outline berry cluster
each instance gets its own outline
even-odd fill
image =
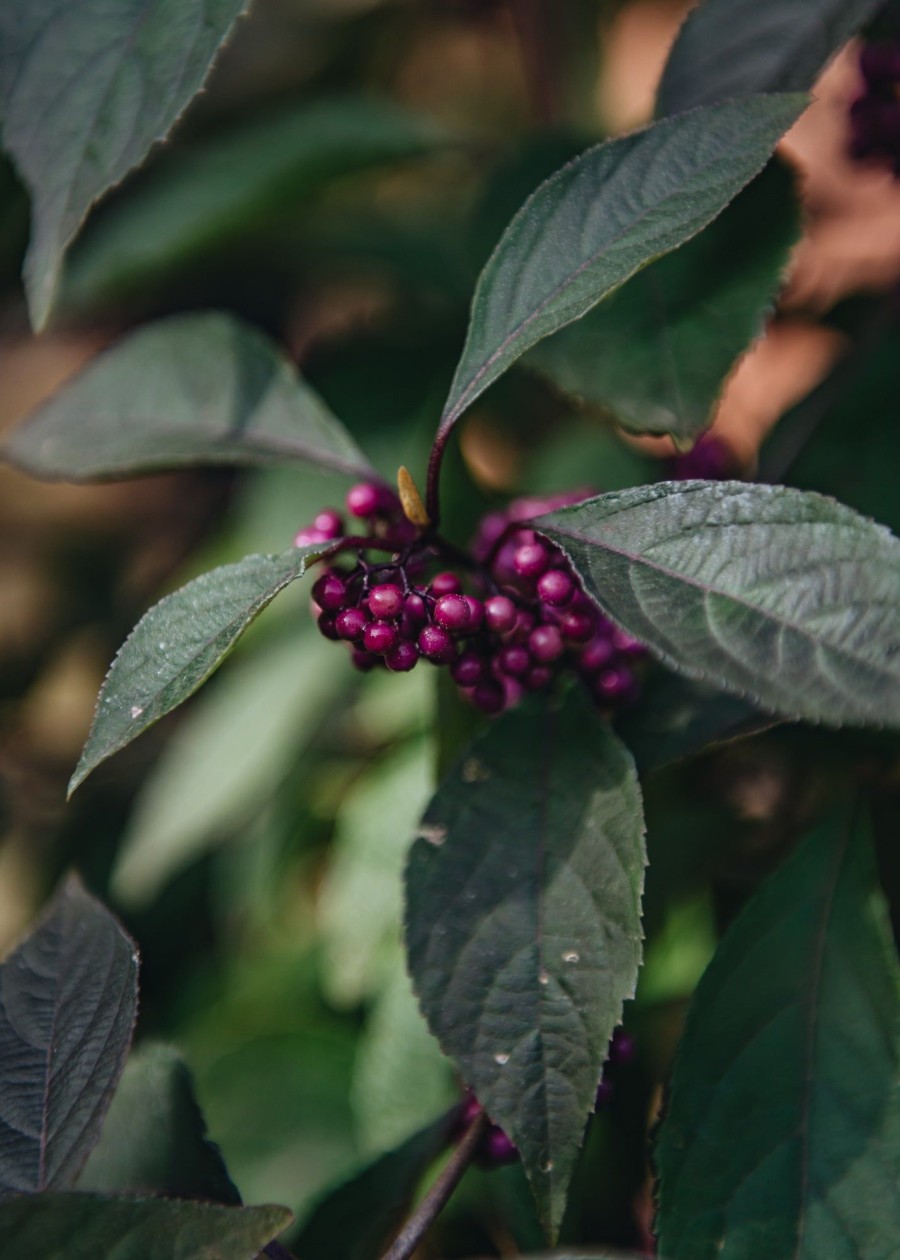
[[[313,586],[313,601],[319,629],[326,638],[349,642],[355,667],[366,670],[382,666],[397,672],[411,671],[421,659],[447,667],[459,688],[481,712],[496,714],[517,702],[525,692],[546,689],[563,667],[573,670],[583,679],[600,705],[611,707],[634,696],[636,685],[633,663],[644,653],[644,647],[609,623],[585,593],[562,551],[527,527],[528,518],[581,499],[581,494],[538,500],[521,500],[483,519],[470,553],[463,553],[406,517],[398,497],[384,487],[365,482],[350,489],[346,501],[348,515],[364,523],[365,534],[336,543],[334,559]],[[341,514],[328,509],[294,538],[297,546],[341,539],[345,531]],[[353,566],[341,562],[349,550],[356,553]],[[372,558],[377,553],[390,552],[388,559]]]
[[[895,177],[900,177],[900,40],[865,44],[860,59],[860,68],[865,86],[863,92],[852,104],[850,110],[850,155],[857,160],[875,159],[889,163]]]

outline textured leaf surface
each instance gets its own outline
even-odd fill
[[[448,1145],[452,1116],[446,1115],[416,1133],[400,1146],[384,1154],[320,1198],[293,1243],[296,1253],[308,1260],[377,1260],[391,1231],[399,1224],[427,1168]]]
[[[105,1120],[99,1143],[93,1150],[78,1183],[79,1190],[107,1194],[154,1195],[208,1200],[231,1205],[241,1204],[240,1196],[230,1179],[219,1150],[206,1136],[206,1126],[195,1098],[190,1073],[176,1050],[161,1044],[142,1047],[129,1058]]]
[[[900,542],[885,530],[832,500],[786,488],[731,482],[675,482],[608,494],[538,519],[538,527],[566,550],[597,602],[617,621],[677,670],[746,697],[778,714],[830,724],[900,725]]]
[[[469,405],[517,359],[540,340],[581,316],[646,264],[676,248],[705,227],[762,168],[779,138],[803,109],[805,97],[783,96],[717,106],[656,124],[634,134],[588,150],[541,185],[513,219],[484,268],[474,296],[467,338],[445,408],[440,430],[446,431]]]
[[[0,93],[4,146],[11,153],[32,196],[32,234],[25,266],[26,287],[33,325],[41,329],[51,309],[64,250],[74,236],[92,203],[142,160],[154,142],[164,138],[204,80],[218,50],[247,0],[31,0],[26,4],[5,5],[0,16]]]
[[[660,1178],[658,1228],[661,1252],[677,1260],[735,1260],[764,1255],[776,1260],[887,1260],[895,1254],[900,1224],[900,974],[874,869],[865,819],[841,810],[803,843],[755,897],[729,931],[697,989],[677,1057],[668,1110],[658,1139],[657,1166]]]
[[[136,1013],[138,960],[135,947],[109,912],[70,877],[34,931],[0,968],[0,1196],[67,1187],[78,1173],[97,1137],[128,1052]],[[0,1240],[7,1237],[0,1225]]]
[[[340,179],[367,168],[431,152],[442,139],[433,125],[386,102],[368,98],[295,103],[263,113],[221,134],[168,153],[125,199],[105,208],[80,239],[66,267],[61,301],[79,306],[139,287],[155,289],[179,268],[239,239],[245,243],[271,232],[277,216],[296,215],[302,204]]]
[[[831,57],[882,7],[881,0],[701,0],[682,26],[667,63],[658,95],[657,115],[671,115],[701,105],[768,92],[809,90]]]
[[[70,784],[70,793],[97,766],[194,693],[222,661],[250,623],[280,591],[303,575],[308,561],[321,555],[322,545],[290,550],[279,555],[254,555],[204,574],[160,601],[144,615],[120,649],[102,686],[91,731]]]
[[[292,1214],[285,1208],[268,1206],[245,1208],[158,1199],[120,1199],[78,1194],[53,1194],[17,1199],[0,1205],[0,1235],[3,1260],[124,1260],[254,1260],[263,1247],[290,1224]]]
[[[623,1001],[633,994],[641,952],[640,903],[644,863],[643,824],[639,789],[630,756],[575,692],[561,710],[534,703],[506,714],[475,744],[439,790],[424,817],[407,871],[407,946],[412,977],[430,1027],[491,1115],[518,1144],[548,1234],[555,1235],[612,1030],[620,1020]]]
[[[618,422],[631,431],[669,433],[683,440],[695,438],[711,421],[713,406],[736,359],[762,331],[764,319],[773,302],[789,252],[799,232],[790,174],[774,162],[703,232],[682,247],[649,266],[589,314],[537,345],[527,361],[568,391],[613,410]]]
[[[118,477],[195,464],[257,465],[280,461],[299,461],[355,476],[370,476],[371,468],[346,431],[273,344],[254,328],[228,315],[216,313],[173,317],[150,325],[126,337],[99,356],[19,427],[2,449],[6,458],[34,476],[77,481]]]

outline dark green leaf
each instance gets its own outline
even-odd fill
[[[538,519],[538,527],[566,550],[598,604],[613,618],[679,672],[738,694],[778,714],[831,724],[900,725],[900,542],[885,530],[830,499],[777,486],[692,481],[668,483],[608,494]]]
[[[398,1225],[428,1167],[447,1146],[453,1117],[452,1112],[413,1135],[399,1147],[386,1153],[320,1198],[293,1242],[297,1254],[307,1260],[377,1260],[390,1233]]]
[[[142,160],[154,142],[164,138],[204,81],[219,48],[247,0],[120,0],[112,6],[103,0],[31,0],[25,5],[4,6],[0,21],[0,111],[3,117],[3,139],[32,195],[32,235],[25,266],[25,281],[32,321],[37,330],[45,324],[54,298],[63,252],[78,230],[91,204]]]
[[[157,286],[177,269],[214,249],[271,231],[273,215],[279,212],[295,217],[301,204],[341,178],[369,167],[433,151],[441,137],[434,126],[381,100],[363,98],[283,105],[212,138],[168,154],[131,194],[93,220],[66,266],[61,300],[79,306],[137,286]]]
[[[521,355],[546,336],[579,318],[646,264],[684,243],[709,223],[764,165],[777,141],[805,106],[807,98],[793,95],[716,106],[657,124],[635,134],[589,149],[542,184],[513,219],[484,268],[473,301],[468,335],[442,417],[441,432],[447,432],[466,408]]]
[[[98,1135],[128,1051],[136,1013],[138,960],[135,947],[110,913],[71,876],[33,932],[0,968],[0,1196],[68,1187],[79,1172]]]
[[[693,439],[710,423],[712,410],[735,360],[762,330],[764,319],[774,300],[790,249],[799,231],[791,177],[781,165],[773,162],[706,231],[645,269],[593,311],[540,344],[529,355],[528,362],[570,392],[610,408],[624,428],[635,431],[671,434],[680,439]]]
[[[641,952],[640,903],[644,863],[643,826],[639,788],[630,756],[576,691],[561,709],[534,703],[504,715],[472,747],[433,799],[411,853],[407,876],[407,944],[412,977],[430,1027],[491,1115],[518,1145],[548,1233],[555,1237],[610,1036],[621,1017],[623,1001],[633,994]]]
[[[255,329],[223,313],[172,317],[140,329],[106,351],[41,407],[14,433],[2,451],[6,458],[34,476],[77,481],[129,476],[186,465],[211,464],[259,465],[279,461],[300,461],[354,476],[371,476],[371,468],[346,431],[272,343]]]
[[[840,810],[803,843],[754,898],[727,934],[696,992],[676,1062],[668,1110],[659,1137],[657,1165],[660,1178],[658,1228],[661,1251],[677,1260],[743,1260],[748,1256],[813,1260],[891,1260],[900,1232],[900,1024],[900,974],[874,869],[867,824],[861,812]]]
[[[130,1057],[105,1120],[99,1143],[95,1147],[78,1182],[79,1190],[107,1194],[153,1195],[208,1200],[237,1206],[241,1201],[217,1148],[207,1139],[205,1122],[195,1099],[189,1071],[178,1053],[168,1046],[156,1045],[142,1048]]]
[[[285,1208],[268,1206],[243,1208],[156,1199],[120,1199],[78,1194],[49,1194],[36,1197],[19,1198],[0,1205],[0,1255],[3,1260],[222,1260],[254,1260],[263,1247],[290,1224],[292,1214]]]
[[[809,90],[831,57],[883,6],[883,0],[702,0],[684,23],[667,62],[657,99],[657,115],[671,115],[701,105],[769,92]]]
[[[193,694],[220,664],[246,628],[280,591],[303,575],[308,562],[321,556],[323,544],[288,550],[280,555],[255,555],[206,573],[164,598],[144,615],[115,656],[100,693],[92,727],[69,787],[70,794],[95,767]]]

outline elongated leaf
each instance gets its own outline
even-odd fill
[[[621,1016],[623,1001],[633,994],[641,950],[640,903],[644,863],[641,800],[633,765],[626,751],[576,691],[561,710],[534,703],[505,715],[475,744],[436,794],[411,853],[407,875],[407,947],[412,977],[430,1027],[488,1111],[518,1145],[548,1234],[555,1237],[610,1036]]]
[[[241,1204],[240,1196],[229,1177],[220,1152],[206,1136],[206,1126],[194,1095],[190,1074],[183,1060],[173,1048],[158,1044],[140,1048],[129,1059],[105,1120],[99,1143],[92,1152],[78,1182],[79,1190],[104,1194],[157,1195],[208,1200],[231,1205]]]
[[[218,666],[250,623],[280,591],[303,575],[308,562],[321,556],[323,545],[314,545],[274,555],[255,555],[208,572],[161,600],[144,615],[115,656],[100,693],[92,728],[69,787],[70,794],[95,767],[193,694]]]
[[[650,265],[590,313],[536,346],[526,361],[573,394],[608,407],[622,426],[633,431],[671,434],[682,440],[695,438],[711,422],[713,406],[736,359],[762,330],[765,317],[772,306],[790,250],[799,232],[790,174],[774,162],[738,196],[710,227],[681,248]]]
[[[139,287],[157,288],[178,269],[200,257],[208,261],[213,250],[271,232],[274,216],[295,215],[300,207],[336,181],[364,169],[433,151],[443,139],[433,125],[384,101],[367,97],[296,103],[263,112],[220,135],[175,150],[142,179],[132,194],[107,208],[89,226],[67,263],[60,302],[80,305]]]
[[[36,477],[81,481],[120,477],[197,464],[261,465],[278,461],[298,461],[356,476],[370,476],[371,468],[348,434],[275,346],[257,330],[230,316],[216,313],[173,317],[140,329],[105,351],[16,430],[3,448],[4,457]]]
[[[254,1260],[263,1247],[290,1224],[292,1214],[285,1208],[269,1206],[244,1208],[157,1199],[106,1198],[80,1194],[52,1194],[14,1199],[0,1206],[0,1235],[3,1260],[78,1260],[88,1257],[105,1260],[225,1260]]]
[[[778,1260],[887,1260],[895,1254],[900,1219],[900,974],[874,869],[867,820],[858,812],[840,810],[802,844],[748,906],[727,935],[696,991],[676,1062],[668,1111],[659,1136],[657,1163],[660,1178],[658,1228],[661,1251],[676,1260],[735,1260],[756,1254]]]
[[[768,92],[809,90],[829,60],[882,6],[882,0],[701,0],[683,25],[668,60],[658,94],[657,115],[670,115],[702,105]]]
[[[831,724],[900,725],[900,542],[882,528],[829,499],[783,487],[699,481],[661,484],[605,495],[539,519],[537,526],[566,550],[595,599],[610,615],[679,672],[737,693],[777,714]]]
[[[389,1151],[325,1194],[318,1200],[294,1242],[295,1251],[306,1260],[377,1260],[392,1229],[398,1225],[428,1167],[448,1145],[455,1110],[416,1133],[396,1149]]]
[[[143,160],[153,143],[164,138],[205,79],[218,50],[239,14],[247,7],[244,0],[64,0],[29,0],[28,4],[5,5],[0,16],[0,112],[3,118],[3,139],[32,195],[32,235],[25,266],[25,282],[32,322],[37,330],[44,326],[52,305],[64,250],[75,235],[93,202]]]
[[[523,353],[545,337],[579,318],[646,264],[676,248],[705,227],[762,168],[779,138],[804,108],[806,97],[776,96],[699,110],[588,150],[541,185],[513,219],[484,268],[473,300],[468,335],[440,425],[445,433],[467,407]]]
[[[138,961],[135,947],[112,916],[73,876],[67,881],[32,934],[0,968],[0,1196],[68,1187],[77,1175],[96,1140],[127,1055],[136,1014]]]

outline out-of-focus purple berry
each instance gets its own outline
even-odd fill
[[[312,588],[312,596],[321,609],[335,612],[343,607],[347,597],[347,587],[343,579],[335,573],[324,573],[314,584]]]
[[[546,665],[536,665],[527,673],[522,681],[524,686],[527,691],[537,691],[542,690],[548,686],[552,681],[554,674],[552,669]]]
[[[385,663],[390,671],[397,672],[407,672],[415,666],[419,658],[419,653],[414,643],[402,638],[385,656]]]
[[[340,638],[353,642],[361,639],[370,620],[361,608],[349,608],[337,613],[335,621],[336,630]]]
[[[516,606],[508,596],[502,595],[496,595],[488,598],[484,603],[484,615],[487,626],[492,630],[498,633],[510,632],[516,624],[517,616]]]
[[[609,1063],[613,1065],[626,1065],[634,1059],[636,1052],[636,1044],[634,1038],[622,1028],[618,1027],[614,1032],[611,1040],[608,1058]]]
[[[521,577],[530,578],[537,578],[549,568],[551,556],[548,549],[538,541],[519,546],[516,550],[513,557],[513,565],[516,571]]]
[[[469,604],[465,597],[459,594],[446,594],[437,599],[434,610],[434,617],[437,623],[450,631],[458,632],[470,627],[471,614]]]
[[[611,640],[612,644],[616,651],[623,655],[639,659],[647,654],[646,646],[623,630],[617,628],[612,631]]]
[[[400,615],[404,608],[404,597],[401,591],[396,586],[389,584],[380,584],[371,588],[368,594],[367,603],[369,609],[373,616],[379,619],[392,619]]]
[[[394,647],[398,639],[398,631],[394,625],[386,621],[373,621],[366,627],[363,638],[364,647],[369,651],[376,654],[383,655]]]
[[[446,629],[436,625],[430,625],[423,628],[418,637],[418,648],[421,654],[433,662],[441,664],[449,664],[455,659],[456,653],[455,645],[451,636]]]
[[[366,518],[374,516],[379,512],[382,502],[382,495],[380,489],[376,484],[369,482],[363,482],[355,485],[347,492],[345,501],[348,512],[358,518]]]
[[[511,644],[502,648],[497,655],[497,664],[503,673],[517,677],[522,677],[528,673],[533,663],[527,647],[517,644]]]
[[[570,643],[577,644],[586,643],[593,635],[596,624],[596,617],[586,610],[581,608],[570,607],[561,611],[557,622],[561,635]]]
[[[468,628],[471,631],[477,631],[482,625],[484,618],[484,607],[482,601],[475,597],[465,594],[464,598],[469,608],[470,618]]]
[[[560,569],[550,569],[539,578],[537,584],[537,592],[542,602],[552,607],[560,607],[569,602],[575,592],[575,583],[568,573]]]
[[[430,587],[431,593],[437,598],[448,595],[461,593],[462,585],[459,576],[451,571],[446,571],[437,574],[432,580]]]
[[[471,687],[477,685],[485,675],[485,663],[483,657],[473,650],[469,650],[462,653],[450,668],[451,675],[456,683],[462,687]]]
[[[519,1157],[517,1148],[505,1133],[498,1126],[492,1125],[486,1134],[481,1153],[481,1161],[489,1167],[496,1167],[515,1162]]]
[[[471,696],[473,704],[484,713],[491,715],[499,714],[506,706],[506,695],[504,687],[494,679],[487,678],[478,683],[473,690]]]
[[[546,665],[558,659],[565,649],[562,636],[558,627],[554,625],[545,624],[536,626],[530,633],[528,640],[528,650],[536,662]]]
[[[598,1085],[595,1097],[595,1111],[598,1111],[608,1104],[612,1097],[614,1092],[614,1087],[612,1083],[606,1079],[602,1079]]]
[[[318,513],[314,519],[313,526],[329,539],[336,539],[341,537],[344,531],[344,525],[343,518],[336,510],[329,508]]]
[[[737,459],[731,447],[716,434],[708,433],[701,436],[691,450],[679,455],[672,461],[670,472],[673,480],[703,479],[708,480],[722,480],[733,476],[738,470]]]
[[[341,637],[336,629],[335,620],[335,616],[334,612],[324,611],[317,616],[317,626],[321,634],[327,639],[334,641],[339,641]]]
[[[610,638],[604,635],[598,635],[584,647],[579,656],[579,662],[581,669],[588,673],[595,673],[609,664],[615,655],[615,651]]]
[[[315,527],[310,526],[302,529],[296,534],[293,540],[293,546],[299,548],[316,544],[324,543],[331,541],[331,537]]]
[[[602,699],[613,701],[623,698],[631,694],[634,688],[634,676],[626,666],[616,666],[602,670],[597,676],[594,683],[596,694]]]

